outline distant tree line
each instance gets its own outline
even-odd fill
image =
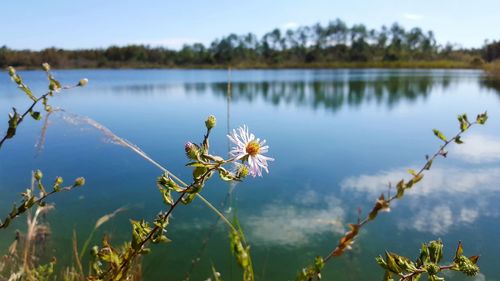
[[[492,41],[494,42],[485,45],[483,49],[483,57],[485,61],[491,62],[496,60],[500,60],[500,41]]]
[[[207,46],[200,43],[185,45],[179,50],[173,50],[161,47],[153,47],[146,45],[113,46],[103,49],[66,50],[55,48],[48,48],[40,51],[22,50],[12,50],[5,46],[0,48],[0,66],[5,67],[9,65],[17,67],[37,67],[45,61],[57,68],[143,67],[175,67],[246,66],[293,66],[334,63],[339,62],[387,62],[410,61],[435,61],[440,60],[463,61],[479,64],[482,59],[489,61],[500,56],[500,42],[495,42],[480,49],[465,49],[455,48],[452,44],[443,45],[437,44],[433,31],[424,31],[418,27],[407,30],[397,22],[389,27],[383,26],[377,30],[368,28],[362,24],[349,25],[338,19],[325,25],[317,24],[284,31],[275,29],[259,38],[254,34],[250,33],[243,35],[232,34],[215,40]]]

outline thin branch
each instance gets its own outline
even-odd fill
[[[77,187],[79,187],[75,185],[71,185],[73,186],[68,186],[56,191],[57,190],[52,190],[51,192],[45,193],[40,197],[38,199],[34,200],[32,206],[36,205],[40,205],[45,199],[56,193],[65,191],[69,191]],[[9,225],[11,221],[26,211],[27,210],[21,210],[17,207],[16,211],[8,215],[4,221],[0,224],[0,229],[5,228]]]
[[[213,167],[209,169],[192,183],[183,190],[180,195],[174,203],[170,207],[168,211],[164,214],[160,215],[160,223],[155,225],[155,226],[143,240],[139,244],[132,252],[128,254],[121,264],[118,272],[120,273],[135,259],[146,244],[152,240],[159,231],[163,231],[163,227],[159,226],[168,221],[169,217],[174,210],[182,200],[187,193],[201,183],[204,182],[207,177],[217,170],[222,163],[218,163]],[[207,200],[202,196],[197,193],[195,194],[208,206],[234,231],[237,229],[227,220],[223,214],[219,211]],[[106,273],[102,276],[105,276],[111,272],[112,268],[110,267]],[[180,181],[181,183],[185,185],[184,181]]]
[[[35,99],[31,105],[19,118],[17,122],[17,127],[21,124],[24,119],[34,108],[39,102],[43,100],[57,92],[49,92]],[[8,133],[6,133],[4,137],[0,140],[0,148],[1,148],[3,144],[9,137]],[[60,89],[61,90],[66,90],[78,87],[78,85],[73,85],[75,86],[65,86]]]
[[[401,274],[400,277],[400,281],[411,281],[417,275],[425,272],[427,271],[422,268],[418,268],[417,270],[411,273],[405,274]],[[439,266],[440,270],[440,271],[451,270],[455,265],[451,264],[453,265]]]
[[[356,224],[351,225],[353,229],[347,233],[340,239],[339,243],[335,249],[334,249],[326,256],[323,259],[325,263],[332,259],[334,257],[340,256],[344,253],[346,248],[349,248],[350,244],[358,234],[359,230],[369,222],[373,220],[368,214],[366,218]],[[447,153],[445,149],[450,143],[459,141],[461,136],[466,130],[462,130],[449,140],[442,140],[445,142],[440,147],[437,152],[434,153],[432,157],[428,158],[426,162],[418,172],[413,175],[413,179],[417,178],[421,179],[424,171],[429,169],[432,164],[433,160],[440,156],[446,157],[446,153]],[[400,198],[397,194],[384,201],[387,205],[386,206],[387,208],[392,201]],[[466,129],[468,129],[474,125],[479,124],[476,120],[475,122],[470,123]],[[380,203],[377,201],[374,207],[374,211]],[[376,210],[383,209],[380,208]]]
[[[29,108],[21,115],[17,122],[17,125],[21,124],[27,114],[29,114],[38,103],[39,102],[43,99],[47,97],[51,93],[47,93],[45,94],[33,101],[33,102]],[[4,142],[8,139],[9,139],[9,135],[6,133],[4,137],[0,140],[0,148],[1,148]]]

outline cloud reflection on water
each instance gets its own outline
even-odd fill
[[[451,167],[436,167],[426,173],[423,180],[409,191],[405,193],[404,205],[410,209],[410,217],[400,218],[398,224],[399,229],[411,229],[436,235],[441,235],[445,234],[455,227],[462,227],[472,224],[481,216],[498,216],[496,204],[500,190],[500,167],[470,169]],[[367,198],[373,199],[382,192],[387,192],[388,182],[395,182],[402,178],[408,178],[408,175],[400,168],[384,171],[374,174],[366,174],[347,178],[341,182],[341,191],[367,196]]]
[[[322,196],[314,191],[307,191],[303,197],[297,198],[292,202],[275,202],[262,207],[260,214],[250,216],[244,219],[246,231],[252,243],[277,246],[298,247],[307,245],[314,236],[328,232],[342,234],[345,230],[342,222],[345,213],[340,200],[331,196]]]
[[[483,163],[488,163],[500,161],[500,138],[495,137],[486,135],[475,134],[467,136],[464,140],[464,144],[458,146],[454,146],[451,150],[452,151],[451,155],[459,158],[463,161],[476,164]]]

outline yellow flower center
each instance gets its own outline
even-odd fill
[[[250,141],[246,146],[246,153],[250,155],[250,156],[254,156],[258,154],[260,151],[260,144],[256,141]]]

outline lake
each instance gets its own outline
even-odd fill
[[[76,229],[81,246],[98,218],[121,207],[127,208],[99,230],[92,243],[97,244],[106,232],[116,246],[130,237],[130,219],[152,218],[165,207],[154,183],[161,171],[128,149],[113,143],[108,136],[86,123],[81,116],[88,116],[135,145],[181,178],[190,180],[191,170],[185,167],[184,142],[201,142],[204,131],[204,119],[212,113],[219,121],[211,139],[212,152],[227,156],[228,148],[227,131],[245,124],[259,137],[267,140],[270,147],[269,155],[277,160],[270,163],[270,173],[261,178],[250,178],[233,186],[218,180],[211,180],[202,193],[230,217],[236,212],[251,245],[256,280],[292,280],[300,269],[319,255],[325,256],[334,248],[348,223],[358,221],[358,207],[365,216],[381,192],[388,192],[388,186],[407,176],[406,169],[422,167],[426,154],[433,154],[441,143],[432,133],[433,127],[450,136],[458,131],[457,114],[468,113],[471,118],[487,109],[490,118],[485,126],[472,128],[464,137],[462,146],[451,145],[447,159],[438,159],[419,185],[408,191],[403,199],[393,204],[390,213],[383,213],[363,230],[352,251],[328,264],[322,274],[326,280],[382,280],[383,272],[373,259],[387,250],[413,257],[418,256],[421,243],[440,238],[445,243],[445,261],[451,261],[458,241],[463,241],[466,255],[480,254],[481,276],[477,280],[499,280],[500,220],[500,84],[486,79],[482,71],[469,70],[245,70],[228,72],[223,70],[78,70],[54,71],[55,76],[67,85],[85,77],[90,81],[88,86],[64,92],[51,100],[52,106],[65,109],[51,115],[42,142],[40,136],[44,121],[25,120],[13,140],[6,142],[0,151],[0,214],[7,214],[19,195],[30,183],[31,170],[42,169],[48,183],[59,174],[68,181],[83,175],[87,182],[86,187],[51,197],[56,206],[46,217],[52,230],[46,256],[57,256],[60,266],[70,263],[72,230]],[[172,242],[153,247],[152,253],[144,259],[143,269],[145,280],[181,280],[187,276],[194,280],[204,280],[210,276],[212,263],[221,273],[224,280],[238,280],[242,277],[230,251],[227,229],[203,203],[196,199],[193,204],[176,208],[167,233]],[[8,78],[7,72],[0,72],[0,93],[1,131],[5,131],[8,112],[12,106],[24,111],[29,101]],[[45,92],[47,81],[42,71],[19,72],[36,93]],[[17,229],[25,230],[25,215],[0,234],[0,253],[5,253]],[[232,81],[231,96],[227,95],[227,79]],[[456,273],[452,280],[463,280]]]

